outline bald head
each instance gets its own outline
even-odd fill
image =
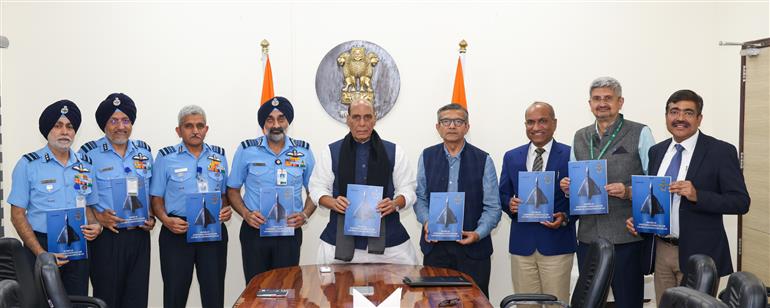
[[[351,109],[356,105],[364,105],[369,106],[367,107],[371,109],[371,113],[376,115],[376,111],[373,105],[370,101],[367,100],[362,98],[358,98],[351,102],[348,106],[348,114],[352,113],[351,112]]]
[[[537,109],[543,108],[543,110],[547,111],[551,118],[555,120],[555,112],[553,107],[549,104],[545,102],[535,101],[525,110],[525,121],[526,119],[528,114],[533,111]]]

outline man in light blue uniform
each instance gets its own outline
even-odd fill
[[[124,204],[140,207],[134,211],[145,214],[151,204],[117,203],[113,200],[129,201],[129,194],[145,194],[149,191],[152,163],[151,148],[143,141],[129,139],[136,116],[136,108],[132,99],[123,93],[113,93],[100,103],[95,114],[97,124],[105,133],[105,137],[85,144],[80,148],[80,153],[89,155],[93,161],[93,168],[98,186],[99,203],[93,207],[97,220],[112,232],[104,232],[90,244],[91,262],[91,278],[95,296],[105,301],[109,307],[117,308],[126,307],[147,307],[148,298],[150,260],[150,238],[149,231],[155,226],[155,218],[150,216],[137,228],[135,223],[130,227],[118,228],[118,224],[126,221],[116,215],[116,210],[122,211]],[[138,188],[138,183],[144,184],[143,191]]]
[[[285,97],[274,97],[261,105],[258,112],[258,121],[263,130],[264,136],[243,141],[235,153],[231,174],[228,179],[228,197],[236,211],[244,218],[240,233],[244,276],[247,283],[257,274],[276,268],[298,265],[302,240],[302,226],[313,213],[316,207],[308,197],[302,202],[302,187],[307,187],[315,162],[313,155],[305,141],[289,138],[286,132],[294,117],[294,111],[291,103]],[[293,213],[287,217],[287,226],[295,228],[294,236],[260,237],[259,227],[265,223],[267,213],[260,212],[260,188],[293,187]],[[241,198],[241,187],[245,185],[245,196]]]
[[[156,157],[155,164],[152,171],[151,191],[153,212],[163,224],[159,237],[159,250],[161,262],[161,272],[164,284],[164,307],[173,308],[186,306],[194,266],[200,287],[201,301],[203,307],[224,307],[224,282],[226,267],[228,237],[226,227],[222,224],[221,241],[191,243],[187,243],[186,233],[189,228],[186,218],[186,194],[205,191],[201,187],[207,186],[208,191],[217,191],[222,193],[222,208],[218,216],[221,222],[229,220],[232,213],[226,198],[227,163],[224,150],[220,147],[206,144],[204,140],[208,129],[205,112],[200,106],[190,105],[182,108],[179,113],[176,131],[183,143],[161,149]]]
[[[70,148],[81,122],[81,115],[77,106],[69,100],[60,100],[50,105],[44,110],[39,119],[39,129],[42,135],[48,139],[48,145],[36,151],[26,154],[17,162],[12,175],[12,188],[7,202],[12,205],[11,220],[19,236],[31,254],[30,259],[48,250],[46,212],[50,210],[92,206],[98,202],[98,195],[92,191],[97,187],[93,182],[93,175],[91,159],[85,155],[78,155]],[[57,262],[60,266],[61,277],[68,295],[88,295],[88,270],[89,264],[87,259],[70,261],[57,253]],[[103,231],[90,210],[86,210],[88,224],[81,227],[84,237],[90,242]]]

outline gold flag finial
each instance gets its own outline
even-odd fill
[[[268,48],[270,44],[266,39],[263,39],[260,44],[262,48],[262,52],[266,54],[267,52],[268,54]]]
[[[464,39],[460,41],[459,45],[460,47],[459,52],[462,53],[466,53],[467,48],[468,44]]]

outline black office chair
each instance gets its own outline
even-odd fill
[[[754,275],[748,272],[735,272],[729,276],[728,282],[726,288],[720,292],[718,298],[732,308],[767,308],[767,290],[763,283]]]
[[[42,285],[44,295],[48,300],[52,307],[61,308],[70,308],[74,305],[81,307],[88,307],[107,308],[106,303],[100,299],[86,296],[80,296],[68,295],[62,282],[56,261],[55,256],[49,253],[41,253],[37,258],[35,265],[35,275],[36,281]]]
[[[19,286],[15,280],[9,279],[4,280],[0,281],[0,308],[7,308],[18,307],[19,300],[18,302]]]
[[[500,307],[505,308],[526,304],[551,305],[561,305],[562,307],[585,308],[600,308],[605,306],[614,269],[614,246],[606,239],[600,238],[590,245],[588,254],[585,260],[585,272],[580,274],[576,285],[573,290],[573,294],[569,305],[559,301],[556,296],[544,294],[515,294],[505,297],[501,302]]]
[[[661,308],[726,308],[729,306],[710,295],[688,287],[680,286],[681,287],[668,288],[663,294],[661,298],[661,302],[658,307]]]
[[[7,238],[0,238],[0,280],[8,279],[17,281],[20,290],[24,290],[17,297],[18,302],[14,306],[28,308],[49,307],[43,299],[41,286],[35,282],[33,272],[33,263],[34,257],[31,252],[24,248],[18,239],[5,237]]]
[[[685,276],[682,279],[680,286],[687,287],[715,297],[717,293],[719,278],[716,266],[712,258],[706,255],[700,254],[689,256],[686,266]]]

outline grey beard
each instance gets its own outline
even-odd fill
[[[279,142],[285,139],[285,134],[283,133],[277,134],[269,133],[268,136],[269,139],[274,142]]]

